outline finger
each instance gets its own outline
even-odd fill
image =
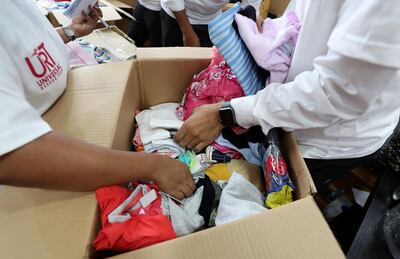
[[[180,143],[187,133],[186,127],[183,125],[177,132],[175,136],[174,135],[174,139],[179,145],[183,146]]]
[[[99,12],[94,8],[92,8],[91,12],[91,16],[94,17],[99,17]]]
[[[181,201],[182,200],[186,197],[185,193],[182,191],[180,191],[176,194],[178,195],[174,198],[176,198]]]
[[[201,142],[195,146],[193,150],[196,152],[199,152],[203,150],[207,145],[205,143]]]
[[[190,188],[188,187],[190,186],[183,186],[182,189],[183,194],[184,192],[185,197],[189,197],[193,194],[193,190]]]
[[[198,139],[194,139],[190,140],[190,138],[187,145],[185,145],[185,146],[190,149],[193,149],[198,143],[199,145],[199,141]]]
[[[94,8],[97,12],[99,16],[99,17],[103,17],[103,13],[101,9],[101,8],[96,5]]]
[[[174,192],[170,192],[169,194],[180,201],[185,198],[184,193],[179,191],[172,191]]]
[[[100,15],[99,14],[95,6],[88,6],[90,7],[89,11],[90,9],[89,15],[93,17],[96,16]]]
[[[196,139],[196,138],[189,134],[187,134],[181,141],[182,146],[188,148],[194,147],[195,146],[200,142]],[[189,146],[189,144],[192,144],[192,146],[190,147]]]
[[[193,180],[191,180],[191,182],[190,180],[188,184],[187,184],[190,189],[190,191],[191,189],[193,193],[196,189],[196,186]]]
[[[82,10],[81,15],[83,19],[88,19],[88,15]]]

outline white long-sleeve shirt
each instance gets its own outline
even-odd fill
[[[185,10],[189,20],[190,24],[194,25],[207,24],[210,22],[221,13],[221,9],[225,4],[229,3],[229,0],[215,0],[211,1],[207,0],[161,0],[161,6],[164,11],[170,16],[175,18],[173,12]],[[256,10],[258,16],[261,0],[247,0],[242,3],[244,6],[248,5],[252,5]]]
[[[361,2],[354,0],[329,1],[323,0],[302,0],[295,3],[295,10],[301,20],[302,26],[286,84],[270,84],[256,95],[234,99],[232,103],[238,123],[245,127],[261,125],[265,134],[273,127],[281,127],[289,131],[295,131],[301,149],[305,158],[333,159],[362,157],[370,154],[379,149],[393,132],[400,115],[400,29],[400,3],[396,0],[379,1],[375,0]]]

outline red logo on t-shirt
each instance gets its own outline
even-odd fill
[[[30,57],[26,57],[25,60],[32,74],[38,79],[36,82],[38,86],[42,89],[44,89],[48,86],[56,81],[58,77],[63,73],[63,69],[59,63],[56,63],[46,48],[43,42],[38,45],[40,46],[35,48],[33,53]]]

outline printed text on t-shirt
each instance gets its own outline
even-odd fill
[[[25,60],[29,68],[32,73],[37,79],[36,83],[42,90],[56,81],[59,76],[63,73],[63,67],[58,63],[56,63],[46,48],[43,42],[35,48],[31,57],[26,57]]]

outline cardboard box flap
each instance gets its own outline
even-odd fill
[[[116,123],[120,115],[121,103],[123,99],[127,84],[130,84],[132,79],[131,74],[133,64],[132,60],[101,65],[79,67],[71,70],[68,76],[68,85],[63,95],[43,117],[51,125],[54,130],[65,134],[95,144],[106,147],[113,147],[113,140],[116,129]]]
[[[344,258],[343,253],[311,196],[284,206],[266,212],[235,222],[202,231],[183,237],[114,257],[120,259],[126,259],[130,258],[141,259],[169,258],[173,259],[180,258],[190,259],[219,258],[239,259],[248,258],[314,258],[318,259],[323,258]]]
[[[310,195],[314,195],[317,191],[312,178],[305,163],[304,159],[303,159],[294,134],[293,132],[283,132],[280,134],[282,150],[289,168],[290,175],[293,182],[296,187],[295,193],[296,195],[296,199],[301,199],[306,197]]]
[[[154,105],[167,102],[181,102],[183,94],[194,75],[198,73],[210,64],[211,52],[211,48],[152,48],[146,49],[138,47],[137,52],[142,107],[147,108]]]
[[[61,192],[35,189],[11,187],[2,187],[0,191],[0,224],[1,228],[0,243],[1,258],[81,258],[88,257],[91,248],[89,245],[91,240],[94,236],[94,229],[97,207],[94,195],[90,194],[82,193]]]

